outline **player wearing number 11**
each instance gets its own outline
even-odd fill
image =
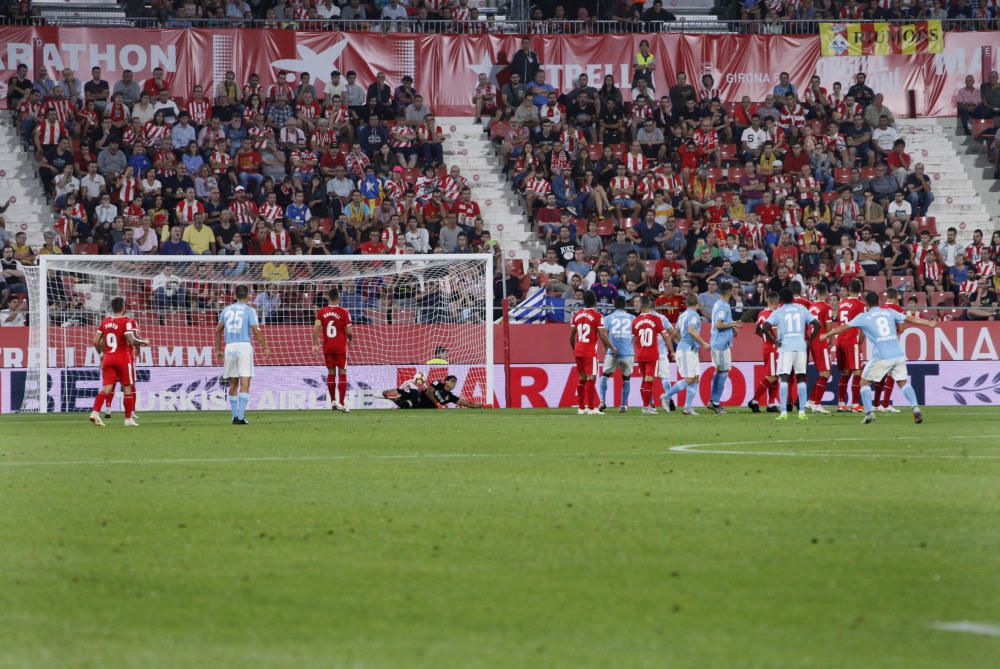
[[[806,392],[807,342],[806,337],[808,329],[808,341],[811,346],[819,331],[817,318],[803,306],[794,302],[794,294],[790,288],[783,288],[780,293],[781,306],[770,315],[764,325],[766,335],[777,344],[779,353],[778,360],[778,372],[780,379],[779,395],[781,412],[777,420],[784,421],[788,419],[787,409],[790,375],[795,374],[798,378],[798,396],[804,400],[800,403],[798,416],[799,420],[806,420],[805,405]],[[778,334],[774,335],[775,327]]]
[[[863,424],[870,424],[875,418],[871,383],[880,381],[888,375],[894,380],[911,406],[915,423],[922,423],[922,416],[913,387],[907,383],[908,376],[905,355],[898,338],[897,325],[904,322],[935,328],[935,322],[880,307],[878,293],[868,292],[865,296],[866,311],[856,316],[849,322],[839,326],[823,335],[826,339],[854,327],[861,331],[872,347],[872,354],[861,375],[861,397],[866,415]]]
[[[340,305],[339,289],[333,288],[328,291],[328,305],[320,309],[317,314],[312,334],[313,352],[320,352],[319,341],[321,337],[323,342],[322,350],[328,372],[327,379],[327,387],[333,410],[349,412],[346,400],[348,386],[346,365],[347,348],[353,337],[353,328],[349,312]]]
[[[236,302],[224,308],[220,313],[219,322],[215,331],[215,346],[217,359],[224,357],[224,367],[223,378],[228,379],[229,387],[229,398],[232,414],[232,424],[237,425],[246,425],[245,411],[249,401],[249,389],[251,380],[254,375],[253,347],[251,339],[251,335],[257,340],[262,349],[262,355],[268,356],[268,346],[261,330],[255,309],[249,305],[249,291],[247,286],[241,285],[235,288]],[[223,352],[223,337],[225,341],[225,348]]]

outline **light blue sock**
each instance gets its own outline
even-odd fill
[[[715,396],[713,401],[717,404],[721,404],[721,400],[729,374],[729,370],[723,371],[718,371],[717,369],[715,377],[717,380],[717,384]]]
[[[608,377],[602,375],[599,380],[598,384],[599,396],[601,404],[606,404],[606,396],[608,381]]]
[[[786,409],[788,400],[789,388],[789,382],[785,380],[779,381],[779,405],[781,413],[786,413]]]
[[[630,393],[630,388],[631,382],[630,378],[625,378],[627,379],[623,379],[623,383],[621,393],[620,407],[628,406],[628,401]]]
[[[718,384],[718,379],[719,377],[718,370],[716,370],[711,379],[710,384],[710,403],[714,403],[716,400]]]
[[[908,384],[902,388],[902,392],[904,396],[909,403],[911,407],[915,409],[919,408],[918,406],[918,402],[914,388],[911,384]]]
[[[797,386],[799,401],[799,413],[805,413],[807,395],[807,384],[805,380],[797,382]]]
[[[873,412],[873,391],[870,385],[866,385],[861,387],[861,396],[862,402],[865,412]]]
[[[666,393],[667,397],[670,398],[677,394],[686,388],[687,384],[686,380],[682,379],[677,382],[677,383],[670,387]]]
[[[238,418],[239,413],[238,404],[238,400],[237,396],[229,395],[229,403],[231,407],[232,418]]]
[[[238,398],[238,418],[245,418],[245,411],[247,407],[250,397],[249,393],[239,393]]]
[[[693,406],[695,395],[697,392],[697,384],[687,388],[688,391],[686,395],[685,408],[689,409]]]

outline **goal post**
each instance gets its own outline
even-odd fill
[[[493,254],[437,254],[431,255],[325,256],[40,256],[38,266],[26,274],[29,297],[29,360],[21,405],[14,410],[39,413],[89,411],[100,384],[100,359],[92,344],[95,333],[114,296],[122,296],[143,337],[151,343],[137,352],[136,364],[138,411],[229,410],[221,370],[213,351],[215,329],[221,309],[233,301],[236,285],[247,285],[271,353],[265,359],[257,349],[250,410],[329,408],[323,354],[313,351],[312,334],[315,317],[330,288],[337,287],[353,322],[353,339],[348,351],[349,408],[391,408],[380,394],[422,372],[430,382],[451,374],[459,378],[455,393],[468,400],[494,405],[493,332]]]

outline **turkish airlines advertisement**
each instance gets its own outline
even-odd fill
[[[991,322],[979,324],[951,322],[934,329],[909,327],[900,336],[909,361],[908,370],[921,404],[977,406],[1000,404],[1000,324]],[[152,346],[143,350],[137,365],[139,411],[227,410],[225,387],[208,342],[199,328],[173,328],[172,341],[202,341],[202,346]],[[449,356],[449,365],[427,365],[428,352],[405,344],[392,352],[394,359],[413,361],[379,365],[376,347],[367,354],[349,354],[349,389],[347,401],[352,408],[391,408],[380,394],[422,373],[429,382],[453,373],[458,379],[457,394],[468,400],[507,406],[502,331],[498,325],[495,338],[494,397],[486,401],[486,369],[469,359],[469,354]],[[571,407],[576,403],[577,373],[568,344],[568,327],[564,324],[510,326],[510,406],[514,408]],[[250,408],[254,409],[324,409],[329,407],[324,368],[315,356],[276,351],[265,365],[258,359]],[[70,343],[49,350],[48,409],[54,412],[89,411],[101,380],[96,354],[87,351],[86,339],[74,336],[59,340]],[[22,327],[0,329],[0,413],[20,410],[28,377],[24,366],[39,353],[28,348],[28,330]],[[733,349],[734,364],[723,403],[730,406],[746,404],[765,371],[759,360],[760,340],[748,331],[737,335]],[[264,328],[270,341],[291,341],[301,335],[299,326],[271,326]],[[704,350],[697,406],[706,403],[713,369]],[[617,372],[612,378],[608,397],[619,398],[622,379]],[[639,383],[631,383],[630,406],[639,406]],[[833,402],[837,376],[835,372],[825,399]],[[816,380],[815,368],[809,367],[809,386]],[[156,333],[153,327],[146,334],[155,342]],[[359,327],[356,341],[364,337],[363,327]],[[675,379],[676,367],[671,364],[670,379]],[[379,340],[390,339],[380,332]],[[452,350],[459,350],[455,339]]]
[[[150,77],[154,67],[163,67],[174,96],[188,96],[196,83],[211,91],[229,69],[241,83],[257,72],[263,84],[272,83],[281,71],[297,76],[307,72],[321,96],[332,69],[357,71],[359,83],[367,85],[382,71],[391,85],[398,85],[404,75],[414,76],[416,87],[439,116],[471,115],[471,98],[480,72],[497,81],[520,45],[520,36],[351,33],[245,29],[154,30],[44,26],[0,28],[0,81],[6,82],[20,63],[28,64],[32,74],[43,64],[55,78],[67,66],[85,81],[92,66],[102,67],[103,78],[114,84],[124,69],[131,69],[140,81]],[[586,72],[593,86],[610,73],[628,96],[632,59],[642,39],[649,40],[656,60],[655,89],[664,93],[676,80],[676,74],[683,70],[695,84],[703,74],[712,74],[725,102],[737,102],[745,95],[758,102],[771,92],[783,70],[801,90],[815,73],[828,89],[837,80],[847,89],[857,72],[866,72],[871,88],[886,95],[886,103],[898,116],[907,113],[907,91],[915,91],[917,113],[923,116],[954,116],[955,97],[966,75],[973,74],[979,82],[983,68],[995,67],[992,54],[984,60],[982,47],[1000,44],[999,32],[950,32],[944,34],[944,50],[939,54],[821,57],[820,36],[767,36],[663,34],[532,36],[532,47],[539,55],[549,82],[559,89],[569,88],[580,73]]]

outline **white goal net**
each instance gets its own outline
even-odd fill
[[[233,301],[236,285],[247,285],[271,353],[265,360],[257,353],[250,410],[321,409],[330,407],[323,356],[313,350],[311,336],[316,314],[331,286],[340,289],[341,303],[352,315],[354,339],[348,351],[348,389],[346,403],[350,408],[392,408],[380,393],[422,372],[429,382],[451,374],[458,378],[456,393],[470,401],[493,404],[492,255],[475,255],[191,257],[42,256],[37,269],[28,273],[30,335],[28,371],[17,410],[24,412],[62,412],[89,411],[100,385],[100,359],[93,346],[94,335],[114,296],[122,296],[148,345],[140,350],[136,363],[137,411],[228,410],[229,404],[213,350],[214,329],[221,309]],[[120,409],[121,392],[118,388],[114,409]]]

